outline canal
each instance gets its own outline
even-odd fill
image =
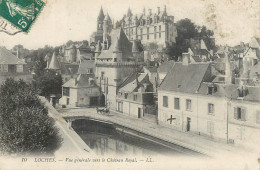
[[[150,155],[167,155],[171,156],[174,155],[178,155],[182,156],[184,155],[193,156],[197,156],[201,154],[190,150],[162,140],[147,135],[127,128],[119,125],[109,123],[96,120],[83,119],[79,119],[72,122],[72,127],[90,148],[98,155],[106,156],[107,155],[133,155],[131,154],[143,156]]]

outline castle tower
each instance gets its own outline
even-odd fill
[[[97,30],[101,30],[102,32],[103,28],[103,21],[105,17],[102,7],[101,7],[99,15],[97,19]]]
[[[134,39],[132,47],[133,58],[134,57],[136,62],[140,61],[140,54],[137,43]]]
[[[132,43],[128,39],[125,34],[122,28],[117,29],[113,29],[111,33],[111,41],[110,39],[111,46],[106,50],[102,50],[100,55],[96,59],[96,72],[97,82],[100,87],[102,92],[105,97],[105,101],[110,108],[115,110],[117,105],[116,101],[116,97],[117,91],[119,87],[123,81],[125,77],[129,76],[139,68],[139,65],[133,61],[132,47]]]
[[[109,44],[108,40],[109,28],[109,18],[111,20],[108,14],[107,14],[104,19],[103,24],[103,49],[106,50],[108,49],[108,42]]]
[[[98,41],[95,52],[95,60],[96,62],[96,58],[101,54],[101,47],[102,49],[100,41]]]
[[[128,8],[127,17],[131,17],[133,15],[130,8]]]

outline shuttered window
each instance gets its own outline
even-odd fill
[[[163,96],[163,107],[168,107],[168,96]]]
[[[246,109],[241,107],[234,107],[234,119],[244,121],[246,121]]]

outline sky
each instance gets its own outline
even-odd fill
[[[260,0],[47,0],[47,3],[40,15],[35,22],[28,34],[20,33],[13,36],[0,32],[0,46],[5,46],[10,49],[15,45],[20,44],[29,49],[35,49],[43,47],[46,45],[57,46],[64,44],[69,40],[78,41],[85,40],[89,40],[90,35],[96,30],[96,22],[101,6],[103,7],[105,14],[108,12],[112,20],[116,21],[122,18],[129,8],[131,9],[134,14],[142,12],[145,6],[147,13],[149,8],[150,9],[155,12],[159,6],[162,11],[165,4],[168,15],[173,15],[176,22],[181,19],[188,18],[198,25],[204,25],[213,30],[215,33],[216,44],[223,45],[235,45],[240,43],[240,41],[248,42],[252,36],[260,37],[259,31],[260,25]]]

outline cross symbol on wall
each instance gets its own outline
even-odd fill
[[[166,120],[171,122],[169,123],[172,124],[172,121],[176,119],[177,118],[173,118],[171,114],[171,117],[168,119]]]

